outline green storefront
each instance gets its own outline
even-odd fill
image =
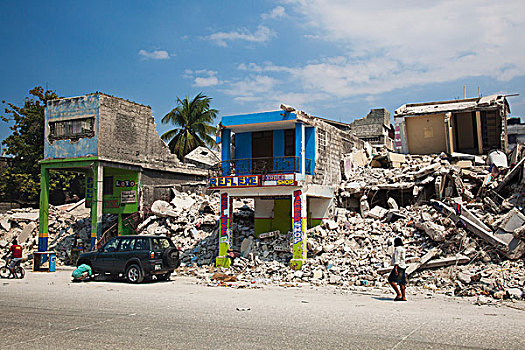
[[[80,172],[86,174],[86,191],[85,204],[87,208],[91,208],[91,249],[96,246],[97,242],[103,234],[102,229],[102,214],[118,214],[117,230],[119,235],[135,233],[130,224],[130,216],[139,211],[140,195],[140,189],[139,168],[100,160],[96,157],[86,157],[84,158],[77,158],[54,160],[45,160],[41,162],[41,184],[39,228],[39,251],[45,251],[48,247],[49,182],[49,171],[65,171]]]

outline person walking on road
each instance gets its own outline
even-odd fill
[[[403,245],[402,238],[396,237],[394,241],[394,252],[392,258],[392,262],[393,268],[388,278],[388,281],[396,293],[395,301],[406,301],[405,288],[406,290],[406,276],[405,272],[406,266],[405,259],[406,251]]]

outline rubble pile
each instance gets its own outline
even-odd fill
[[[225,279],[215,282],[218,276],[224,275],[237,286],[271,283],[286,285],[306,284],[323,286],[330,285],[348,289],[370,287],[388,288],[386,276],[391,271],[390,260],[393,238],[401,237],[406,249],[409,291],[431,293],[438,292],[462,296],[490,296],[494,298],[522,298],[525,286],[525,217],[524,213],[525,201],[525,147],[519,146],[508,159],[490,155],[482,157],[461,154],[426,156],[402,155],[384,152],[371,156],[362,151],[355,151],[342,160],[345,179],[338,188],[330,218],[307,231],[308,258],[300,271],[290,270],[291,248],[291,233],[275,231],[254,235],[254,204],[252,199],[233,199],[232,250],[237,253],[230,269],[217,272],[213,266],[218,249],[219,193],[209,195],[173,191],[174,198],[170,202],[159,200],[153,204],[136,230],[138,234],[167,235],[181,251],[182,265],[177,274],[197,276],[205,283],[224,283]],[[78,212],[63,208],[50,207],[49,230],[50,234],[49,245],[65,263],[76,240],[89,242],[91,220],[88,209]],[[0,216],[0,248],[4,251],[15,236],[23,246],[26,257],[37,246],[38,210],[25,209],[12,211]],[[116,216],[105,216],[104,231],[115,224]]]
[[[307,231],[309,258],[300,271],[289,270],[290,250],[290,233],[271,232],[256,239],[250,234],[243,239],[240,258],[235,259],[229,273],[236,275],[238,281],[265,281],[269,283],[309,283],[317,285],[331,284],[345,288],[356,286],[387,287],[386,275],[390,270],[390,259],[393,238],[400,237],[404,240],[407,253],[409,283],[412,288],[430,293],[441,292],[453,295],[490,295],[495,298],[522,298],[525,285],[525,266],[522,257],[524,253],[525,217],[522,212],[524,189],[522,161],[511,162],[509,169],[493,164],[485,164],[486,158],[461,155],[450,157],[444,154],[437,156],[410,156],[396,157],[392,163],[388,154],[371,166],[353,167],[351,174],[339,189],[333,220],[325,220],[322,225]],[[193,272],[208,281],[205,269]]]
[[[83,206],[84,200],[76,204],[70,204],[59,206],[49,206],[48,229],[49,227],[48,249],[57,252],[57,264],[62,265],[72,263],[70,258],[71,250],[74,246],[79,247],[89,248],[90,242],[91,223],[90,210]],[[32,259],[32,252],[38,248],[38,231],[39,209],[25,208],[23,209],[14,209],[0,215],[0,257],[4,257],[7,253],[10,246],[15,237],[23,249],[23,256]],[[103,229],[106,230],[115,224],[117,217],[113,215],[105,215],[104,220]]]
[[[207,195],[186,193],[173,190],[175,197],[170,203],[162,200],[155,201],[151,207],[152,215],[146,218],[137,228],[137,233],[141,234],[164,235],[169,236],[181,252],[182,265],[207,265],[214,261],[218,244],[218,238],[216,232],[218,226],[219,198],[218,194]]]

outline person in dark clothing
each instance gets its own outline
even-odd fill
[[[406,273],[405,275],[406,264],[405,259],[406,251],[403,245],[401,238],[397,237],[394,241],[394,252],[392,258],[392,262],[393,268],[388,278],[388,281],[396,293],[395,301],[406,301],[405,288],[406,290]]]

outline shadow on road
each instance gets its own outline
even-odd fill
[[[371,298],[377,300],[382,301],[394,301],[394,298],[392,297],[373,297]]]

